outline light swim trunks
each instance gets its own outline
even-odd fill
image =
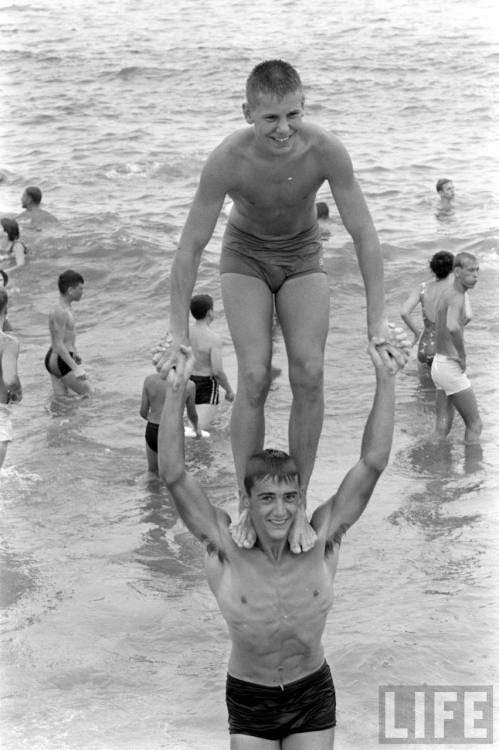
[[[274,294],[279,290],[286,280],[314,273],[325,273],[322,262],[322,245],[319,227],[317,223],[310,228],[292,238],[280,239],[264,239],[240,230],[229,221],[226,226],[223,240],[219,274],[234,273],[255,277],[263,280]]]
[[[320,731],[332,728],[336,725],[336,700],[334,686],[329,665],[325,662],[318,670],[301,679],[277,687],[261,685],[241,680],[228,674],[226,685],[226,700],[229,717],[229,734],[242,734],[275,741],[296,733]]]
[[[10,410],[9,406],[5,404],[0,404],[0,442],[10,442],[13,438],[13,434]]]
[[[436,388],[444,391],[447,397],[465,390],[471,387],[471,383],[459,364],[456,360],[441,354],[435,354],[431,368],[431,376]]]

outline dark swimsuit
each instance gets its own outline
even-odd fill
[[[220,267],[220,274],[235,273],[258,278],[264,281],[275,295],[286,280],[314,273],[325,273],[322,262],[322,246],[320,230],[317,222],[310,228],[291,238],[260,238],[241,230],[229,221],[226,226],[223,240]]]
[[[336,726],[336,702],[334,686],[329,665],[325,662],[317,671],[299,680],[276,687],[265,686],[241,680],[228,674],[226,685],[226,700],[229,717],[229,734],[242,734],[270,740],[281,740],[291,734],[326,730]]]
[[[150,422],[147,422],[145,433],[145,440],[148,446],[153,452],[158,453],[158,436],[159,424]]]
[[[420,362],[430,368],[435,354],[436,346],[436,323],[432,321],[426,316],[424,308],[424,299],[425,283],[421,284],[420,299],[424,328],[419,340],[417,357]]]
[[[53,372],[50,368],[50,358],[53,352],[52,346],[50,347],[45,357],[45,366],[48,372],[55,377],[60,378],[64,377],[67,374],[72,371],[72,370],[62,358],[57,354],[57,365],[60,373]],[[70,356],[75,360],[75,356],[74,352],[69,351]]]
[[[214,376],[201,376],[191,375],[190,378],[195,384],[196,388],[195,403],[198,404],[202,404],[219,405],[219,388],[217,380]]]

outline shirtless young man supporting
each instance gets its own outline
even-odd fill
[[[438,437],[444,437],[450,432],[456,408],[465,423],[465,443],[478,443],[482,425],[474,392],[466,373],[466,355],[464,345],[464,328],[470,320],[470,307],[465,293],[476,285],[479,272],[479,265],[474,255],[465,251],[455,255],[453,267],[454,277],[452,284],[446,286],[438,299],[436,311],[436,352],[431,368],[431,376],[436,387],[436,433]]]
[[[325,659],[321,638],[333,600],[333,583],[343,534],[361,515],[389,458],[393,433],[396,372],[406,363],[406,354],[391,347],[377,346],[378,339],[372,338],[368,350],[376,372],[376,391],[372,408],[365,427],[359,461],[346,475],[335,495],[315,510],[310,521],[318,539],[313,547],[299,556],[290,551],[288,535],[301,503],[301,484],[296,459],[280,451],[265,450],[249,458],[244,476],[244,503],[256,531],[257,539],[252,549],[243,549],[236,545],[229,531],[230,518],[226,512],[211,504],[203,489],[185,467],[183,420],[184,391],[192,366],[192,353],[188,347],[182,347],[179,357],[185,357],[176,379],[173,372],[168,376],[166,398],[159,431],[159,468],[185,525],[206,546],[205,566],[208,582],[228,625],[232,648],[229,660],[226,693],[232,750],[329,750],[333,749],[335,718],[335,693],[330,671]]]
[[[324,350],[329,324],[329,288],[321,257],[321,241],[315,204],[317,190],[327,181],[344,224],[353,239],[366,291],[368,335],[385,339],[389,334],[384,311],[383,263],[377,234],[346,149],[336,136],[304,121],[304,93],[298,73],[287,63],[274,59],[257,65],[248,78],[243,113],[248,125],[227,137],[209,156],[183,230],[171,271],[170,346],[159,346],[154,361],[165,377],[178,356],[180,344],[188,342],[189,303],[202,253],[212,235],[227,194],[233,202],[224,237],[220,270],[224,306],[238,361],[237,392],[231,417],[231,437],[238,487],[242,494],[244,473],[249,456],[263,447],[265,434],[264,407],[271,380],[272,330],[274,305],[286,344],[293,401],[289,421],[289,448],[296,457],[302,484],[302,504],[294,530],[293,549],[297,552],[312,545],[315,536],[306,522],[305,500],[324,418],[323,377]]]
[[[45,367],[50,374],[55,395],[67,395],[69,389],[82,396],[88,396],[91,390],[79,356],[77,352],[75,340],[76,334],[73,313],[71,307],[73,302],[80,300],[83,294],[84,279],[79,273],[72,270],[67,270],[58,277],[59,300],[49,312],[49,328],[51,336],[51,345],[45,357]]]
[[[12,428],[10,416],[10,404],[22,400],[22,389],[17,370],[17,364],[19,352],[19,342],[12,336],[4,333],[4,324],[7,316],[8,294],[4,288],[0,288],[0,469],[2,466],[7,452],[8,444],[12,439]]]
[[[219,385],[225,390],[225,399],[231,403],[234,399],[234,394],[223,366],[221,337],[210,328],[214,318],[214,306],[212,296],[205,294],[192,296],[190,304],[190,311],[195,321],[194,325],[190,328],[190,343],[192,347],[194,358],[194,364],[191,379],[194,383],[196,388],[196,406],[201,429],[208,430],[219,404]]]

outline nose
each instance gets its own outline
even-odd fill
[[[284,136],[290,133],[290,128],[286,117],[284,116],[279,119],[279,120],[277,124],[277,132],[280,134],[284,135]]]

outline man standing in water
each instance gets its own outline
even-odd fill
[[[47,211],[41,208],[42,194],[41,190],[37,187],[33,186],[29,186],[25,190],[22,195],[21,201],[24,211],[16,217],[17,222],[28,224],[31,229],[40,229],[44,225],[57,223],[57,218]]]
[[[431,376],[436,387],[436,432],[438,437],[445,437],[450,432],[456,408],[465,422],[465,442],[470,443],[478,442],[482,427],[475,395],[466,373],[466,355],[464,345],[464,327],[472,318],[466,292],[477,284],[479,270],[479,265],[474,255],[465,251],[455,255],[453,267],[454,279],[452,284],[445,287],[437,303],[436,316],[436,352],[431,369]]]
[[[22,397],[22,389],[17,370],[17,364],[19,352],[19,343],[13,336],[4,333],[4,326],[7,315],[8,295],[3,286],[0,290],[0,469],[2,466],[6,455],[8,444],[12,439],[12,429],[9,404],[21,401]]]
[[[383,264],[377,234],[346,149],[336,136],[304,121],[304,94],[300,77],[291,65],[281,60],[270,60],[255,66],[247,81],[243,114],[249,127],[239,129],[223,141],[209,156],[183,230],[171,271],[171,301],[168,343],[159,346],[154,361],[164,377],[179,358],[180,345],[187,344],[189,303],[202,253],[210,239],[227,194],[233,202],[224,237],[220,267],[223,302],[238,361],[237,391],[231,418],[231,440],[239,492],[242,497],[244,473],[249,456],[263,448],[265,432],[264,408],[271,381],[272,329],[275,308],[286,345],[293,398],[289,423],[289,447],[296,460],[301,482],[300,505],[291,538],[294,552],[309,549],[315,538],[305,516],[306,493],[315,460],[324,413],[323,382],[324,351],[329,324],[329,284],[323,267],[321,242],[315,200],[318,189],[327,180],[343,222],[353,240],[366,291],[368,336],[386,339],[389,334],[384,309]],[[254,538],[243,513],[236,535],[241,544],[251,545]]]
[[[436,184],[436,190],[440,198],[440,204],[438,207],[439,210],[447,213],[451,211],[453,207],[453,203],[455,195],[454,186],[452,180],[445,178],[440,178]]]
[[[79,273],[72,270],[67,270],[58,277],[59,300],[49,313],[49,328],[51,336],[51,345],[45,357],[45,366],[51,377],[54,395],[67,395],[69,389],[82,396],[88,396],[90,392],[90,386],[77,351],[75,341],[76,335],[74,319],[72,309],[72,303],[80,301],[83,294],[84,279]]]
[[[159,429],[159,468],[185,525],[206,547],[205,568],[209,584],[228,626],[232,644],[228,668],[226,694],[232,750],[292,748],[296,750],[329,750],[333,749],[335,718],[335,690],[321,641],[328,613],[333,603],[333,584],[342,536],[361,515],[389,458],[394,426],[395,376],[407,359],[407,354],[372,338],[368,350],[376,372],[376,389],[373,405],[364,430],[360,460],[346,475],[335,495],[316,509],[312,516],[311,525],[317,537],[315,545],[301,555],[292,554],[288,541],[288,535],[301,503],[301,480],[296,459],[280,451],[264,450],[249,458],[244,475],[244,504],[256,532],[256,542],[252,549],[240,549],[229,532],[230,518],[225,511],[211,504],[203,489],[185,467],[183,416],[185,391],[193,361],[190,348],[181,346],[182,367],[168,375],[166,397]]]

